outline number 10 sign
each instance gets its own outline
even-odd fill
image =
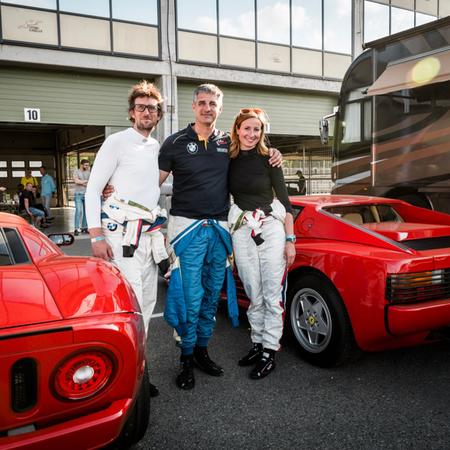
[[[41,120],[40,113],[40,109],[38,108],[24,108],[24,121],[27,122],[40,122]]]

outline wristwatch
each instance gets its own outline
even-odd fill
[[[286,235],[285,240],[287,241],[285,242],[290,242],[295,243],[296,241],[296,236],[294,235]]]

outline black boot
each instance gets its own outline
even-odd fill
[[[243,357],[238,361],[238,365],[241,366],[249,366],[257,363],[261,356],[263,348],[261,343],[253,343],[253,345],[249,351],[248,354]]]
[[[177,385],[180,389],[189,390],[195,387],[195,380],[193,370],[193,355],[181,355],[180,362],[181,360],[181,365],[182,369],[180,373],[177,377],[176,382]]]
[[[207,347],[196,346],[194,349],[194,360],[197,366],[206,373],[213,376],[222,376],[224,372],[223,368],[218,365],[210,359],[207,351]]]
[[[250,378],[256,380],[261,379],[267,376],[271,372],[275,369],[275,363],[274,359],[276,351],[264,348],[261,357],[254,368],[249,374]]]

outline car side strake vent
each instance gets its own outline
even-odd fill
[[[387,278],[386,291],[386,297],[389,302],[397,304],[421,302],[425,301],[450,299],[450,268],[423,272],[395,274],[389,274]]]
[[[23,358],[23,359],[16,361],[11,370],[11,406],[14,412],[22,412],[31,409],[36,404],[37,398],[37,366],[35,361],[30,358]]]

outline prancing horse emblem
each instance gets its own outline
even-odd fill
[[[198,151],[198,147],[196,143],[195,142],[191,142],[189,143],[188,143],[186,148],[187,148],[188,153],[193,154],[197,153]]]

